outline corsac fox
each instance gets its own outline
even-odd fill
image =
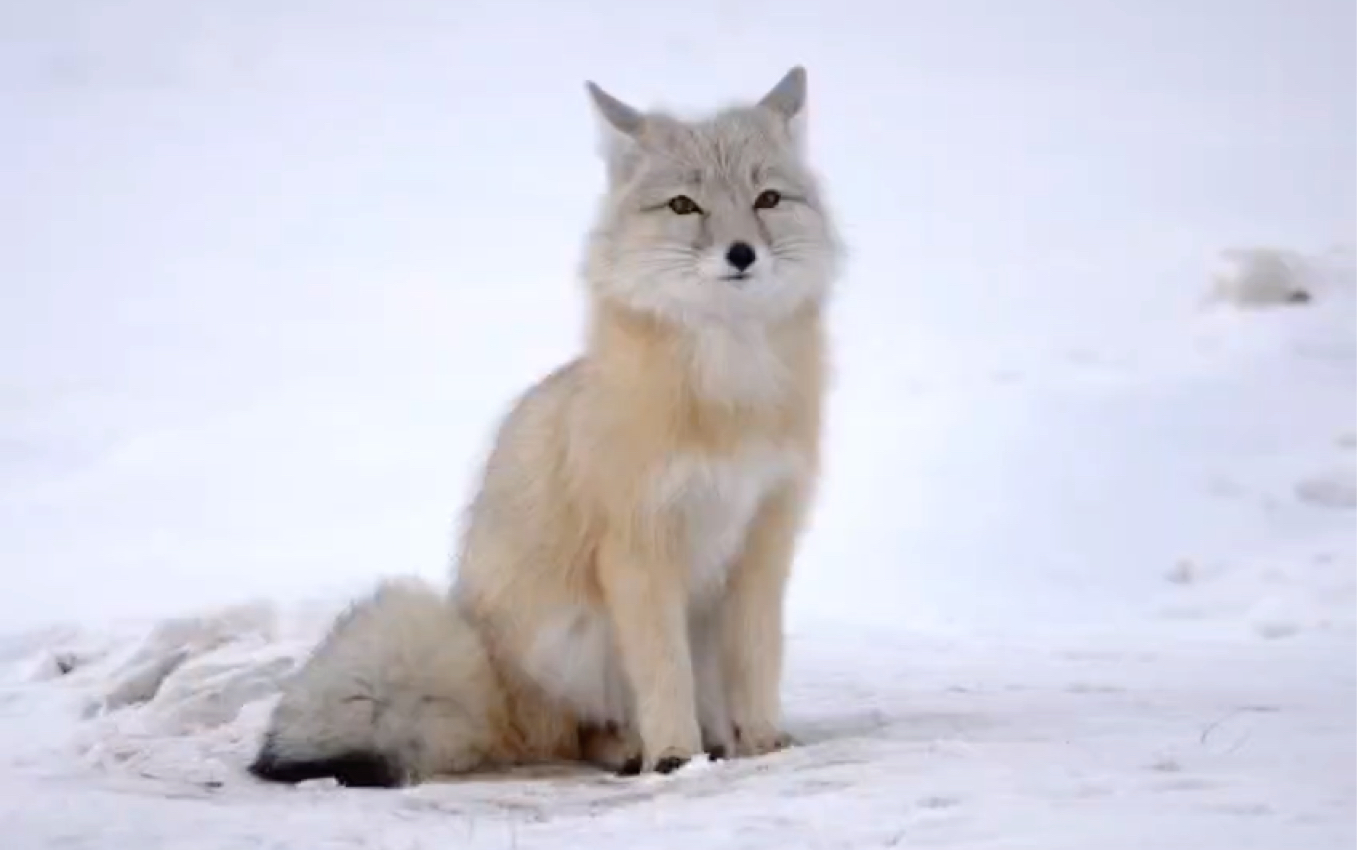
[[[819,471],[822,407],[827,368],[824,314],[840,261],[839,240],[803,147],[806,72],[797,66],[760,99],[692,120],[630,107],[593,83],[586,84],[602,128],[607,187],[581,268],[590,306],[584,351],[522,394],[500,426],[478,490],[466,513],[450,593],[402,580],[388,582],[345,615],[285,687],[251,772],[282,782],[329,776],[349,785],[400,785],[439,775],[532,762],[583,760],[625,773],[674,770],[698,754],[753,756],[787,746],[780,706],[785,588]]]

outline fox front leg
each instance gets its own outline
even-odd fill
[[[785,592],[795,551],[801,515],[801,493],[791,488],[772,495],[754,518],[744,550],[732,568],[721,610],[721,628],[723,671],[737,756],[757,756],[781,749],[795,742],[782,728],[780,688],[784,656],[783,611]]]
[[[676,770],[701,751],[701,738],[696,712],[694,676],[687,625],[685,580],[678,563],[620,540],[608,540],[599,552],[599,576],[625,673],[633,695],[634,722],[642,743],[643,769],[666,773]]]

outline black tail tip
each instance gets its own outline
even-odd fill
[[[310,780],[333,778],[342,786],[361,788],[395,788],[405,784],[403,772],[388,758],[376,753],[354,751],[327,758],[311,759],[299,759],[280,756],[270,743],[266,742],[247,771],[258,779],[271,782],[293,784]]]

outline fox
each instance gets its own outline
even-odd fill
[[[498,425],[475,491],[463,512],[447,592],[417,579],[389,579],[342,615],[299,668],[283,683],[249,772],[279,783],[330,778],[344,785],[392,787],[504,767],[578,761],[623,775],[673,772],[694,759],[763,756],[796,744],[784,727],[781,699],[786,591],[820,476],[824,406],[830,365],[826,315],[844,250],[805,144],[807,72],[797,64],[758,100],[737,101],[694,118],[629,105],[590,80],[584,84],[597,121],[605,187],[578,268],[588,310],[581,352],[517,396]]]

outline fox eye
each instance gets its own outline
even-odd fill
[[[754,205],[754,209],[771,209],[777,207],[780,203],[782,199],[782,195],[775,190],[765,190],[757,196]]]
[[[684,195],[679,195],[669,200],[667,206],[675,213],[679,215],[688,215],[700,213],[702,212],[701,208],[690,198]]]

